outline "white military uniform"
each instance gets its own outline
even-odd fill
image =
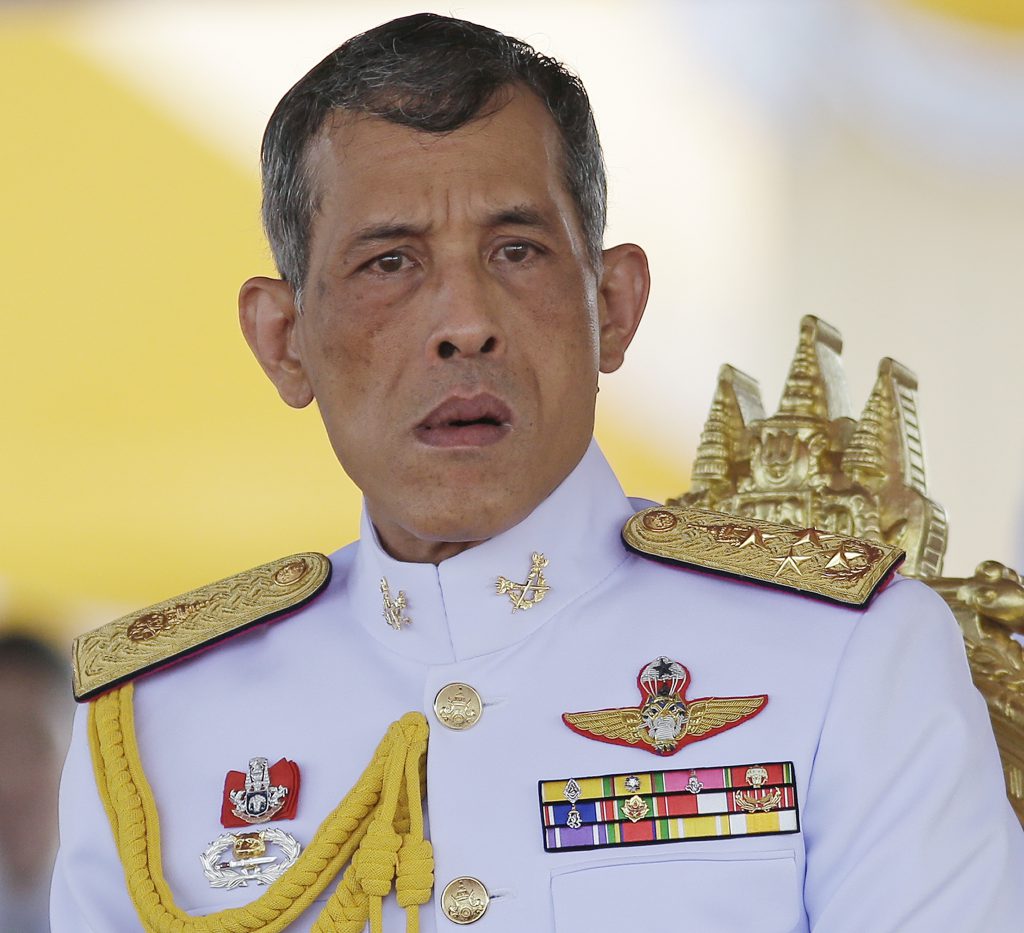
[[[638,504],[628,501],[595,444],[573,473],[519,526],[438,565],[399,563],[384,553],[364,516],[362,540],[332,555],[333,578],[321,595],[291,618],[261,626],[136,683],[135,712],[139,748],[161,819],[163,869],[179,908],[201,915],[250,902],[265,888],[213,889],[201,871],[200,854],[224,830],[219,821],[224,776],[257,756],[296,761],[303,773],[297,816],[274,824],[305,843],[362,772],[388,724],[410,710],[424,711],[431,726],[428,765],[429,834],[437,857],[435,899],[421,911],[423,931],[454,930],[436,895],[455,876],[474,876],[488,888],[491,904],[473,927],[483,933],[569,933],[675,928],[702,933],[1019,931],[1024,923],[1024,837],[1008,805],[985,704],[971,683],[959,631],[941,599],[920,583],[899,579],[863,611],[666,565],[629,553],[619,532]],[[792,761],[801,832],[548,852],[544,847],[537,781],[743,764]],[[61,849],[53,883],[53,933],[107,933],[139,929],[93,777],[82,708],[61,787]],[[659,655],[680,661],[690,670],[689,697],[768,695],[768,704],[755,717],[668,756],[588,739],[565,727],[562,712],[637,705],[637,672]],[[453,681],[469,684],[483,697],[483,713],[472,728],[455,732],[436,721],[434,696]],[[515,611],[494,584],[499,575],[523,581],[535,551],[546,555],[549,594],[529,611]],[[410,625],[396,632],[382,617],[381,579],[407,594]],[[391,896],[385,903],[384,930],[404,931],[405,917]],[[292,928],[307,931],[319,910],[316,902]]]

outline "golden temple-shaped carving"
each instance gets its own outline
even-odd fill
[[[927,495],[924,455],[917,409],[917,381],[913,373],[891,358],[880,361],[876,382],[858,420],[850,409],[841,360],[842,338],[834,328],[811,315],[801,319],[798,344],[776,415],[765,416],[757,381],[731,366],[723,366],[694,462],[690,490],[667,504],[704,508],[741,516],[860,537],[903,549],[908,556],[901,573],[922,579],[946,600],[960,624],[975,682],[987,701],[1003,762],[1009,796],[1019,818],[1024,822],[1024,647],[1012,636],[1024,632],[1024,586],[1018,573],[995,561],[983,561],[970,579],[941,577],[948,528],[944,509]]]
[[[851,417],[840,357],[842,342],[837,330],[809,315],[801,321],[799,342],[777,413],[766,418],[756,381],[731,366],[724,365],[694,463],[690,492],[669,503],[702,507],[742,516],[820,529],[875,540],[906,550],[905,573],[915,576],[939,576],[948,530],[944,510],[928,497],[925,485],[924,460],[916,407],[916,378],[893,359],[881,360],[876,383],[859,421]]]

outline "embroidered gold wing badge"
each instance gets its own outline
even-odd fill
[[[906,555],[902,550],[891,546],[812,528],[801,528],[695,508],[660,505],[637,513],[628,520],[621,535],[626,546],[635,552],[668,562],[795,591],[857,608],[865,607],[874,595],[887,584]]]
[[[325,555],[309,552],[282,558],[128,615],[77,638],[73,646],[73,674],[75,699],[82,702],[137,676],[186,657],[214,643],[254,625],[274,619],[303,605],[317,595],[330,579],[331,563]]]
[[[686,687],[689,680],[689,670],[679,662],[662,656],[642,667],[636,680],[643,699],[638,707],[617,708],[563,714],[563,720],[570,729],[585,737],[612,744],[642,747],[653,753],[665,756],[674,754],[686,745],[707,738],[738,725],[760,712],[768,702],[767,695],[738,697],[686,699]]]
[[[563,719],[570,728],[579,733],[605,741],[629,745],[635,745],[642,742],[652,746],[653,740],[644,728],[644,722],[639,707],[632,708],[608,709],[590,712],[570,713],[563,714]]]

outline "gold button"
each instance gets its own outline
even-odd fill
[[[435,698],[434,703],[435,715],[442,724],[454,730],[466,730],[475,725],[482,714],[482,701],[476,690],[467,684],[459,683],[451,683],[441,688]]]
[[[489,903],[489,896],[485,887],[478,879],[466,875],[452,880],[445,888],[442,894],[442,906],[446,916],[454,923],[462,925],[473,923],[484,915]]]

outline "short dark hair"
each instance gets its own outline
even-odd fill
[[[537,52],[527,43],[474,23],[423,12],[394,20],[350,39],[325,58],[288,91],[270,118],[262,143],[263,222],[280,275],[293,286],[299,304],[308,271],[309,238],[313,218],[318,208],[318,196],[307,160],[308,150],[332,110],[339,109],[376,116],[424,132],[440,134],[452,131],[483,115],[499,90],[518,85],[529,89],[543,102],[561,133],[566,187],[577,208],[591,264],[600,269],[607,200],[604,161],[589,99],[580,79],[559,62]]]

